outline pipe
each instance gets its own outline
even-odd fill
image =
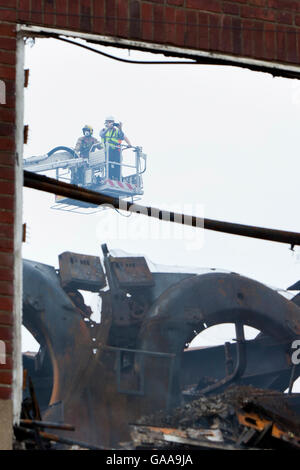
[[[195,216],[188,216],[151,207],[143,206],[108,196],[104,194],[89,190],[73,185],[59,181],[55,179],[33,173],[34,172],[24,171],[24,186],[30,188],[39,190],[97,205],[110,205],[118,209],[138,213],[161,220],[165,220],[190,226],[236,235],[282,243],[288,243],[292,248],[296,245],[300,245],[300,233],[246,225],[214,220]]]

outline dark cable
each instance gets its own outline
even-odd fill
[[[99,54],[112,59],[122,62],[134,64],[151,64],[149,65],[162,64],[198,64],[198,62],[196,61],[144,61],[130,60],[118,57],[112,55],[91,47],[65,38],[60,37],[56,37],[58,40],[72,44],[83,48]]]

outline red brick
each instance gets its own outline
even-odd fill
[[[141,37],[141,25],[140,18],[141,20],[140,6],[140,2],[137,0],[130,0],[129,5],[129,19],[130,17],[129,26],[129,34],[131,38],[137,38],[137,39]]]
[[[92,18],[91,1],[89,0],[81,0],[80,3],[80,30],[83,31],[91,31],[92,29]]]
[[[0,51],[0,64],[5,64],[14,65],[16,62],[16,56],[15,52],[5,51]]]
[[[298,34],[296,36],[297,43],[297,47],[298,55],[300,54],[300,35],[298,31]]]
[[[220,46],[220,32],[221,20],[219,15],[209,15],[209,46],[210,50],[215,51],[219,50]]]
[[[14,166],[15,160],[15,156],[13,152],[9,153],[0,151],[0,164],[3,165],[10,166]]]
[[[299,63],[299,59],[297,47],[297,31],[291,28],[287,28],[286,32],[287,48],[287,55],[286,60],[293,63]]]
[[[0,121],[0,136],[7,136],[5,137],[12,136],[13,138],[14,134],[15,128],[14,124],[10,123],[1,123]]]
[[[9,267],[9,268],[13,266],[13,255],[5,253],[0,253],[0,272],[3,267]],[[3,280],[7,280],[11,281],[13,279],[1,279]]]
[[[286,10],[295,12],[296,11],[300,11],[300,7],[299,2],[298,0],[268,0],[268,4],[269,8],[274,8],[282,10]]]
[[[12,330],[9,326],[5,327],[4,326],[0,326],[0,340],[4,341],[7,340],[11,340],[13,336],[12,331]],[[0,311],[1,309],[1,298],[0,300]],[[0,383],[2,383],[1,381],[0,379]]]
[[[4,281],[0,281],[0,294],[5,295],[12,295],[14,294],[13,283]],[[3,324],[12,324],[13,320],[11,315],[5,314],[0,314],[0,323]]]
[[[295,18],[295,24],[298,26],[300,26],[300,15],[296,15]]]
[[[0,373],[0,383],[1,385],[5,384],[10,385],[12,382],[12,371],[5,371],[1,370]]]
[[[9,109],[2,106],[0,106],[0,122],[15,122],[15,110],[13,109]]]
[[[8,36],[15,37],[16,35],[16,26],[15,24],[1,23],[0,26],[0,36]]]
[[[169,5],[182,6],[184,5],[184,0],[167,0],[167,4]]]
[[[270,9],[266,8],[255,7],[247,6],[243,6],[241,9],[241,15],[242,17],[258,19],[270,21],[276,21],[276,15],[274,11]]]
[[[177,8],[176,13],[176,44],[180,46],[184,46],[185,32],[185,11]]]
[[[188,11],[186,15],[186,21],[187,25],[186,30],[186,37],[185,44],[190,47],[195,48],[199,47],[198,46],[198,35],[197,12],[192,11]]]
[[[103,33],[104,31],[104,26],[105,6],[105,0],[94,0],[94,5],[93,9],[94,15],[94,31],[99,33]]]
[[[222,3],[223,11],[224,13],[232,15],[239,15],[240,13],[240,5],[238,5],[235,3],[225,1],[225,2]]]
[[[153,3],[164,4],[164,0],[149,0]]]
[[[117,3],[117,13],[118,11],[117,20],[117,33],[119,36],[126,37],[128,36],[128,0],[118,0]]]
[[[260,23],[256,23],[254,29],[253,33],[254,49],[254,54],[256,58],[260,58],[260,59],[265,57],[264,48],[264,34],[263,27]]]
[[[116,19],[115,21],[116,15],[116,0],[106,0],[105,7],[106,5],[105,24],[105,33],[109,35],[115,35],[116,27]]]
[[[4,78],[11,79],[15,79],[15,67],[5,66],[0,66],[0,79],[6,79]]]
[[[0,296],[0,310],[2,311],[6,311],[11,312],[13,309],[13,297],[11,296]],[[0,245],[1,247],[1,242],[4,241],[0,239]],[[11,339],[9,338],[4,338],[7,339]]]
[[[11,268],[1,268],[0,266],[0,280],[5,281],[13,281],[13,269]],[[0,254],[0,265],[1,263],[1,257],[4,255]],[[0,309],[1,311],[1,307]]]
[[[221,38],[222,48],[224,52],[232,52],[233,49],[232,44],[232,36],[233,32],[232,21],[232,17],[229,16],[225,16],[221,19],[223,19],[222,23]]]
[[[170,44],[174,44],[175,42],[176,35],[174,34],[176,33],[175,28],[175,16],[176,8],[167,6],[165,10],[166,30],[166,42]]]
[[[250,2],[248,3],[250,3],[257,6],[267,7],[268,5],[268,0],[250,0]]]
[[[13,180],[14,180],[14,168],[4,167],[0,166],[0,179]]]
[[[0,150],[14,150],[15,148],[15,144],[14,139],[10,138],[8,138],[0,136]]]
[[[0,385],[0,399],[10,399],[11,397],[11,387],[1,387]]]
[[[44,3],[44,24],[47,26],[54,26],[56,23],[56,17],[54,5],[55,5],[54,0],[45,0]]]
[[[42,0],[31,0],[31,21],[37,23],[42,24],[43,22],[43,15],[42,4]]]
[[[5,103],[6,104],[1,104],[0,107],[5,109],[6,108],[11,108],[15,107],[16,100],[15,96],[13,96],[7,93],[7,91],[6,90]],[[7,85],[10,83],[6,80],[5,79],[5,84]],[[1,152],[1,148],[0,150]]]
[[[198,43],[200,49],[208,49],[209,47],[209,39],[208,14],[206,13],[199,13],[198,17],[199,31]]]
[[[19,5],[17,15],[18,19],[21,20],[25,21],[30,20],[30,0],[19,0]],[[47,2],[47,0],[46,0],[46,4]]]
[[[6,181],[2,179],[1,181],[0,179],[1,195],[8,194],[14,194],[15,190],[15,186],[13,181]]]
[[[13,251],[14,245],[14,241],[11,239],[6,239],[0,238],[0,251],[3,252],[9,252],[9,253]]]
[[[16,9],[17,5],[17,0],[0,0],[0,7],[3,7],[12,8]]]
[[[255,25],[254,21],[247,20],[243,20],[245,21],[242,21],[242,27],[243,47],[243,53],[247,56],[252,56],[253,54],[253,45],[254,47],[253,39],[253,35],[254,25]]]
[[[264,41],[265,47],[265,57],[268,59],[275,59],[277,58],[276,37],[276,30],[275,25],[271,23],[267,23],[265,26],[265,37]]]
[[[220,1],[218,0],[186,0],[186,8],[191,8],[199,10],[201,10],[213,12],[221,12],[222,10],[222,6]]]
[[[0,37],[0,49],[10,50],[11,51],[16,50],[16,39],[10,38],[8,38]]]
[[[286,61],[286,48],[287,44],[286,39],[286,34],[282,27],[278,25],[277,28],[277,57],[279,60]]]
[[[77,0],[73,1],[69,1],[69,8],[68,13],[69,27],[72,27],[70,28],[79,30],[79,23],[80,19],[79,10],[79,1]]]
[[[12,9],[0,8],[0,15],[1,21],[11,21],[16,22],[17,20],[17,13],[16,9]]]
[[[13,223],[14,221],[14,214],[13,212],[5,211],[1,210],[3,211],[0,211],[0,223]],[[2,184],[1,182],[1,186],[5,184],[4,183]]]
[[[154,5],[153,10],[154,26],[153,37],[154,41],[160,43],[164,43],[166,39],[166,28],[164,14],[165,14],[165,10],[163,6],[159,5]]]
[[[14,230],[13,225],[9,224],[0,224],[0,238],[13,238],[14,234]],[[2,198],[0,197],[0,199],[4,199]],[[7,199],[9,199],[8,197]]]
[[[242,34],[241,30],[242,28],[242,24],[240,18],[232,18],[232,37],[233,53],[240,55],[242,52]]]
[[[294,18],[292,14],[287,12],[286,12],[281,11],[276,14],[276,20],[278,23],[291,25],[293,24],[293,20]]]
[[[67,0],[56,0],[56,4],[55,2],[56,8],[56,25],[59,26],[66,28],[67,28],[68,24],[68,19],[67,10],[68,4]]]
[[[13,363],[12,356],[10,355],[6,355],[5,360],[5,364],[1,364],[1,361],[0,364],[0,370],[7,369],[12,370],[13,368]],[[1,313],[0,315],[1,317]]]
[[[12,196],[3,196],[1,193],[0,198],[0,205],[1,213],[3,209],[13,210],[14,208],[14,197]],[[3,231],[1,232],[1,230],[2,225],[0,225],[0,231],[2,234],[3,232]],[[7,226],[11,227],[11,225],[9,225]]]
[[[141,15],[142,35],[142,39],[147,40],[152,40],[153,38],[153,5],[143,3],[141,6]]]

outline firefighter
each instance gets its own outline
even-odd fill
[[[101,148],[101,144],[100,143],[96,138],[92,136],[93,132],[93,128],[89,125],[85,125],[82,129],[83,132],[83,136],[78,138],[75,148],[75,151],[80,154],[80,157],[87,158],[88,158],[91,147],[94,146],[94,150],[96,148],[100,149]]]
[[[93,127],[86,125],[82,128],[83,136],[78,138],[75,148],[76,153],[80,155],[80,157],[88,159],[92,146],[92,150],[99,149],[102,147],[101,143],[95,138],[92,136],[93,132]],[[85,163],[80,167],[71,169],[71,183],[75,184],[84,185],[84,169]]]
[[[105,121],[105,127],[100,131],[100,135],[103,144],[107,144],[108,156],[108,161],[111,162],[121,163],[121,143],[124,139],[129,147],[132,147],[131,143],[122,130],[122,123],[117,124],[113,116],[108,116]],[[115,165],[111,163],[109,166],[109,173],[108,178],[113,179],[120,180],[121,174],[121,170],[120,165]]]

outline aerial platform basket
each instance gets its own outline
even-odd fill
[[[120,163],[116,162],[112,162],[108,160],[108,146],[102,148],[97,150],[92,147],[90,152],[88,158],[79,157],[73,149],[66,147],[57,147],[53,149],[47,154],[40,157],[32,157],[24,160],[24,169],[36,172],[44,172],[55,170],[57,180],[65,181],[83,188],[98,192],[102,194],[131,201],[138,200],[144,194],[142,175],[146,170],[146,156],[142,151],[142,147],[132,147],[131,155],[126,154],[126,159],[123,155],[129,147],[125,146],[121,146],[120,151]],[[62,210],[71,212],[88,213],[96,212],[104,207],[76,200],[66,197],[57,195],[55,198],[55,203],[52,208],[58,210]],[[120,166],[120,179],[113,179],[110,175],[110,165]]]

